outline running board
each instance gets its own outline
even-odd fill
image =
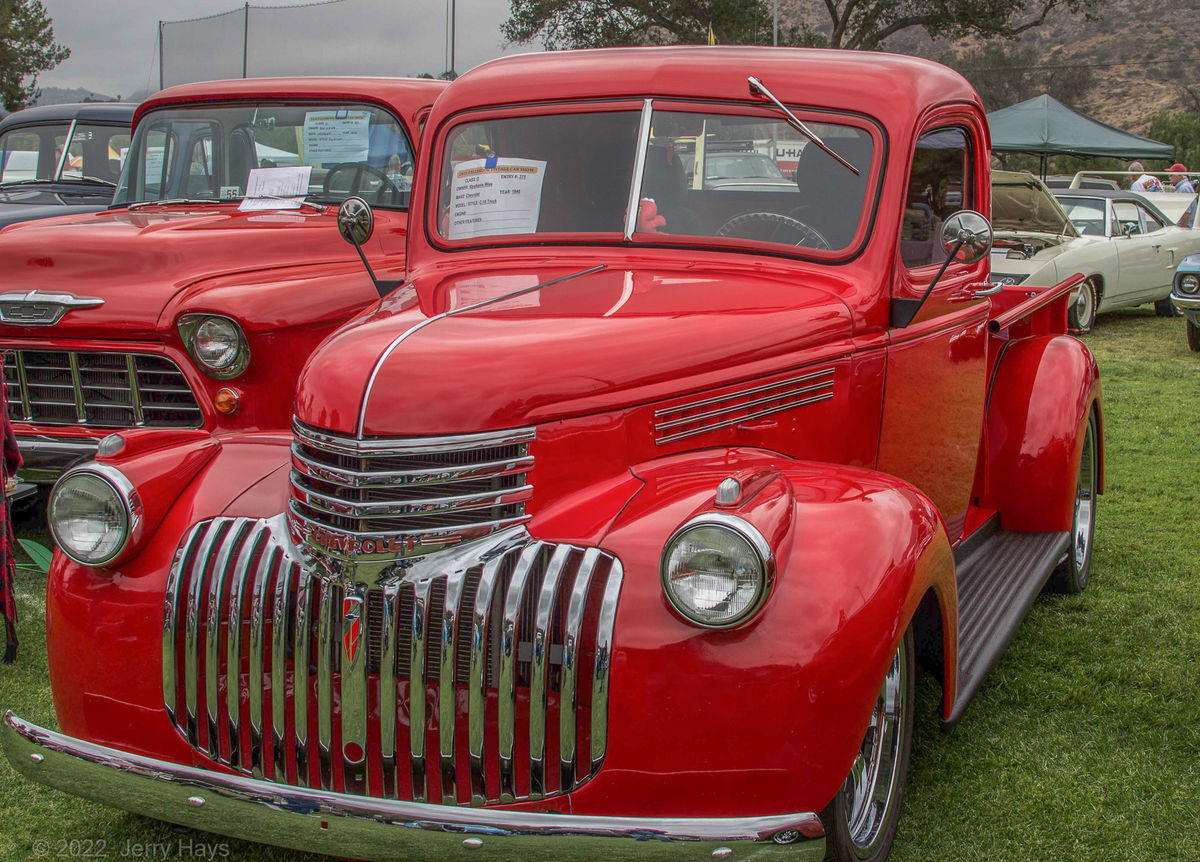
[[[986,676],[998,662],[1033,603],[1056,567],[1065,557],[1070,545],[1069,533],[1019,533],[985,527],[956,551],[956,573],[959,615],[959,644],[956,700],[945,724],[956,723]]]

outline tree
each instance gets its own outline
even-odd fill
[[[771,44],[772,20],[766,3],[760,0],[511,0],[510,16],[501,27],[506,39],[520,44],[540,37],[549,48],[658,44],[693,44],[707,41],[710,24],[718,42],[725,44]],[[780,31],[780,44],[817,45],[839,48],[878,49],[887,38],[909,28],[922,28],[933,38],[956,38],[966,36],[1011,38],[1044,22],[1049,13],[1057,8],[1087,14],[1099,0],[820,0],[799,0],[816,18]]]
[[[1075,104],[1092,88],[1092,70],[1084,65],[1070,63],[1057,51],[1046,56],[1035,48],[1002,41],[992,41],[979,47],[957,51],[938,57],[941,62],[957,70],[973,84],[988,111],[1009,106],[1045,93],[1066,104]]]
[[[37,96],[36,77],[38,73],[55,67],[70,55],[69,49],[55,42],[52,26],[41,0],[0,0],[0,103],[6,110],[13,111],[23,108],[35,100]]]
[[[1188,166],[1200,165],[1200,114],[1193,112],[1174,112],[1164,111],[1156,115],[1151,122],[1149,136],[1154,139],[1174,145],[1176,161]]]
[[[549,49],[674,44],[704,44],[708,42],[710,27],[717,42],[723,44],[772,44],[772,16],[765,0],[593,0],[511,0],[510,16],[501,26],[504,37],[512,43],[526,43],[540,38]],[[793,27],[788,38],[797,38]]]

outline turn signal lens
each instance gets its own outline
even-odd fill
[[[217,411],[224,415],[231,415],[235,413],[239,406],[239,398],[237,393],[233,390],[229,388],[222,388],[217,393],[214,399],[214,405]]]

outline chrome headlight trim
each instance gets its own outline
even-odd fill
[[[742,518],[731,514],[715,512],[707,512],[691,519],[675,530],[664,546],[660,559],[660,582],[664,595],[674,610],[690,623],[708,629],[729,629],[742,624],[756,615],[766,601],[772,591],[776,573],[776,563],[773,551],[766,539],[758,529]],[[762,574],[757,593],[749,605],[737,616],[721,623],[698,619],[677,601],[668,585],[668,564],[673,547],[685,534],[697,528],[706,526],[723,528],[733,533],[746,542],[757,557]]]
[[[1200,275],[1193,273],[1186,273],[1179,276],[1177,287],[1180,294],[1190,296],[1200,293]]]
[[[104,567],[121,558],[129,547],[137,544],[141,537],[144,523],[144,508],[137,490],[124,474],[111,465],[90,462],[72,468],[63,473],[51,491],[47,514],[48,526],[58,548],[68,557],[79,564],[90,567]],[[88,474],[96,477],[112,489],[124,509],[125,517],[125,535],[114,550],[104,557],[96,560],[84,559],[72,552],[60,538],[55,526],[54,509],[60,490],[68,480],[81,474]]]
[[[179,318],[177,326],[185,347],[193,360],[202,371],[212,377],[223,380],[234,378],[244,372],[250,361],[250,352],[245,333],[235,319],[226,315],[205,312],[184,314]],[[220,367],[211,366],[202,359],[197,349],[196,342],[197,333],[202,325],[209,320],[223,321],[229,324],[236,332],[237,346],[234,356],[228,363]]]

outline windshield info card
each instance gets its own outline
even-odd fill
[[[448,239],[460,239],[487,236],[536,233],[546,161],[494,157],[463,161],[454,167]]]

